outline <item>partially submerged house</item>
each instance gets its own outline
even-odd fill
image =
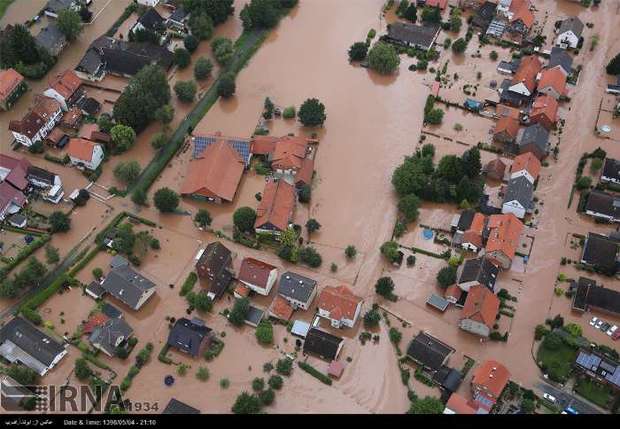
[[[200,414],[200,410],[172,397],[161,414],[172,414],[187,415]],[[137,0],[140,2],[144,2],[146,1],[151,2],[159,0]]]
[[[66,151],[72,165],[81,168],[87,169],[92,171],[96,170],[104,159],[104,153],[102,145],[82,138],[71,138],[66,148]]]
[[[555,46],[565,49],[571,48],[575,50],[578,46],[583,33],[584,25],[582,21],[577,16],[571,16],[561,22],[557,30],[557,36],[555,42]]]
[[[7,111],[11,109],[11,108],[22,95],[27,91],[28,87],[22,75],[12,68],[4,70],[0,70],[0,109]]]
[[[186,318],[179,318],[175,323],[169,333],[167,341],[167,345],[174,349],[190,355],[195,358],[203,355],[209,346],[213,338],[213,333],[212,329],[206,326],[203,320],[196,318],[190,320]]]
[[[344,340],[341,338],[315,328],[311,328],[306,335],[303,346],[303,353],[317,356],[330,362],[337,359],[344,344]]]
[[[520,242],[520,237],[524,227],[520,220],[513,214],[503,214],[499,215],[490,215],[488,223],[488,237],[485,249],[485,255],[492,262],[502,269],[509,269]]]
[[[407,356],[413,360],[424,371],[432,374],[436,373],[439,369],[447,364],[450,356],[454,351],[454,349],[436,338],[422,331],[415,336],[407,348]]]
[[[530,183],[534,184],[537,180],[540,174],[542,167],[540,160],[531,152],[526,152],[515,157],[511,166],[510,175],[510,179],[514,179],[520,177],[525,177]]]
[[[567,95],[567,89],[566,85],[567,81],[567,77],[561,66],[557,66],[552,68],[546,68],[539,74],[537,90],[539,94],[543,94],[548,95],[557,100]]]
[[[471,383],[473,398],[473,402],[476,406],[485,408],[489,411],[499,398],[502,392],[508,383],[510,378],[510,373],[506,367],[500,363],[494,360],[487,360],[475,369]]]
[[[481,285],[475,285],[470,288],[461,315],[459,322],[459,327],[466,331],[482,337],[488,337],[493,329],[499,309],[500,302],[498,297],[492,291]]]
[[[519,131],[520,125],[519,120],[511,117],[503,117],[498,120],[495,126],[493,136],[493,140],[507,145],[514,144],[517,138]]]
[[[387,34],[382,39],[401,46],[411,47],[427,51],[432,48],[437,38],[441,28],[439,25],[433,24],[418,25],[409,23],[399,22],[395,22],[388,25]]]
[[[597,351],[581,349],[575,359],[574,368],[580,372],[601,383],[608,385],[616,391],[620,390],[620,364],[609,357]]]
[[[69,9],[75,11],[79,11],[80,6],[81,2],[77,0],[48,0],[48,1],[43,10],[45,15],[51,18],[58,18],[58,14],[65,9]]]
[[[134,310],[138,310],[156,293],[156,284],[142,275],[133,270],[130,266],[121,266],[110,271],[101,285],[105,291],[115,298]]]
[[[232,267],[232,255],[231,251],[219,242],[211,242],[204,250],[200,251],[197,257],[195,266],[199,277],[207,282],[208,294],[213,301],[221,297],[233,280]]]
[[[338,328],[347,327],[352,328],[355,324],[360,314],[363,300],[362,298],[356,295],[346,285],[342,285],[337,287],[328,286],[323,289],[319,295],[318,300],[318,315],[329,320],[332,327]]]
[[[559,47],[553,47],[551,50],[550,57],[547,66],[549,68],[553,68],[559,66],[564,73],[567,77],[571,75],[572,71],[573,58],[566,50]]]
[[[44,200],[56,204],[58,204],[64,195],[64,191],[61,178],[56,174],[44,169],[34,166],[29,166],[27,172],[27,181],[37,190]]]
[[[44,93],[47,97],[51,97],[61,104],[64,111],[68,111],[73,104],[84,95],[80,89],[83,83],[74,70],[68,69],[50,79],[48,88]]]
[[[484,166],[483,171],[487,178],[494,180],[499,180],[499,181],[503,180],[507,166],[499,157],[495,159],[490,161]]]
[[[502,206],[502,213],[506,214],[510,213],[521,219],[525,218],[526,215],[534,212],[535,205],[533,200],[534,186],[525,176],[518,176],[518,177],[510,179],[504,191],[504,198]]]
[[[510,151],[516,154],[532,153],[537,158],[542,161],[549,154],[549,130],[540,124],[534,124],[521,129],[518,132],[515,144],[509,147]]]
[[[533,124],[539,123],[549,130],[554,129],[558,120],[558,113],[559,105],[557,100],[551,96],[547,95],[542,95],[537,97],[532,104],[529,114],[529,122]]]
[[[620,292],[613,289],[606,288],[598,284],[593,280],[584,277],[580,277],[576,283],[576,287],[572,299],[572,309],[581,313],[593,310],[600,311],[613,316],[620,316]]]
[[[308,143],[308,139],[301,136],[285,136],[281,137],[265,136],[256,136],[252,139],[251,146],[252,154],[262,156],[270,165],[276,178],[283,179],[289,183],[294,185],[299,189],[302,185],[311,185],[314,170],[313,149]]]
[[[64,344],[42,332],[29,322],[20,317],[15,317],[0,328],[0,355],[9,362],[23,365],[31,369],[41,376],[43,376],[61,361],[64,356],[68,353]]]
[[[542,64],[537,56],[531,55],[522,58],[518,68],[511,80],[504,81],[501,86],[500,101],[514,107],[519,107],[525,104],[533,95],[536,89],[536,79],[539,73],[542,69]]]
[[[620,222],[620,198],[616,196],[603,191],[593,190],[588,194],[584,210],[587,215],[595,217],[595,218],[609,222]]]
[[[35,38],[35,41],[38,46],[44,49],[52,56],[58,56],[67,45],[68,42],[65,36],[54,21],[48,25],[49,26],[42,28]]]
[[[620,184],[620,161],[615,159],[610,158],[606,158],[601,172],[600,179],[601,182],[606,183]]]
[[[94,329],[89,337],[89,341],[93,347],[103,352],[107,355],[111,357],[115,356],[119,348],[123,346],[126,342],[133,334],[133,329],[124,319],[118,318],[110,319]]]
[[[477,286],[481,286],[486,288],[492,292],[495,292],[495,285],[499,272],[499,268],[489,260],[483,257],[465,260],[463,264],[461,264],[457,270],[457,284],[460,289],[467,292],[473,287]]]
[[[288,229],[292,222],[296,203],[296,194],[294,186],[288,183],[284,180],[270,180],[266,183],[262,198],[256,212],[257,215],[254,227],[257,233],[266,233],[278,236],[283,232]]]
[[[19,190],[10,185],[8,182],[5,181],[0,183],[0,221],[4,220],[9,216],[19,212],[23,208],[25,207],[28,201],[25,195]]]
[[[291,306],[296,309],[308,310],[317,293],[317,282],[302,275],[288,271],[281,275],[278,287],[278,294],[288,301]]]
[[[268,296],[273,286],[277,282],[278,272],[277,267],[256,259],[247,257],[243,260],[238,274],[237,279],[251,290],[261,295]]]
[[[9,123],[9,129],[17,141],[24,146],[29,147],[35,143],[43,140],[61,120],[63,111],[61,105],[55,99],[48,97],[39,95],[35,97],[34,106],[25,115],[21,120],[11,120]]]
[[[589,232],[584,243],[581,259],[581,263],[591,267],[603,274],[612,276],[617,273],[619,264],[618,257],[618,242],[611,238],[600,234]]]

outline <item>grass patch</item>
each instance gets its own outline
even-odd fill
[[[575,385],[574,389],[579,395],[601,407],[608,408],[613,392],[609,386],[595,381],[590,378],[583,378],[578,380]]]
[[[0,18],[2,18],[6,12],[6,11],[11,4],[12,4],[14,0],[0,0]]]
[[[537,354],[537,361],[542,367],[543,371],[547,372],[550,378],[554,381],[564,383],[569,377],[572,365],[577,355],[577,350],[562,342],[550,348],[547,341],[548,335],[539,347]]]

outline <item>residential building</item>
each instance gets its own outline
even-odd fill
[[[265,311],[259,308],[249,304],[248,310],[245,316],[244,323],[255,328],[257,328],[260,323],[263,319],[265,315]]]
[[[0,328],[0,355],[10,363],[22,364],[33,370],[42,377],[58,364],[67,353],[65,345],[53,338],[42,332],[29,322],[20,317],[15,317]]]
[[[256,212],[257,215],[254,227],[257,233],[268,233],[278,237],[284,231],[288,229],[292,222],[296,203],[296,194],[294,186],[283,180],[270,180],[266,183],[262,198]]]
[[[488,337],[493,329],[499,309],[500,302],[498,297],[492,291],[485,287],[480,285],[470,287],[459,322],[459,327],[466,331],[482,337]]]
[[[278,288],[278,294],[287,300],[294,309],[308,310],[317,293],[317,282],[311,279],[296,273],[290,272],[286,272],[281,275]]]
[[[160,1],[161,0],[137,0],[137,3],[142,5],[150,7],[154,7],[158,5]]]
[[[542,167],[540,160],[531,152],[526,152],[515,157],[512,164],[510,174],[510,179],[515,179],[519,177],[525,177],[530,183],[534,184],[538,178]]]
[[[592,190],[588,195],[584,210],[587,215],[592,216],[598,219],[610,222],[620,222],[620,198],[614,195],[602,191]]]
[[[485,174],[487,178],[500,181],[503,180],[507,166],[500,158],[495,158],[497,159],[492,160],[487,163],[483,169],[483,173]]]
[[[110,271],[103,282],[101,284],[104,290],[115,298],[134,310],[139,310],[156,292],[156,285],[150,280],[138,273],[128,266],[122,266]]]
[[[28,87],[22,75],[10,67],[9,69],[4,70],[0,70],[0,109],[7,111],[11,109],[11,108],[22,95],[27,91]]]
[[[2,393],[2,408],[5,413],[23,413],[26,409],[26,400],[33,395],[32,391],[28,388],[22,385],[12,378],[7,375],[0,375],[0,390]]]
[[[190,160],[186,177],[181,188],[181,195],[192,198],[216,203],[229,202],[233,201],[244,171],[245,165],[243,160],[234,148],[224,141],[221,140],[207,147],[199,159]]]
[[[242,262],[237,279],[253,291],[261,295],[265,296],[269,295],[270,291],[277,280],[278,274],[277,267],[259,260],[252,258],[245,258]]]
[[[559,66],[564,73],[567,77],[571,75],[572,71],[573,58],[566,50],[559,47],[552,47],[549,60],[547,67],[552,68]]]
[[[499,398],[502,392],[508,383],[510,378],[510,373],[506,367],[500,363],[494,360],[486,360],[481,366],[475,369],[471,383],[472,391],[474,398],[473,402],[479,407],[486,407],[489,411]]]
[[[507,32],[512,39],[518,42],[522,42],[526,38],[533,26],[535,21],[535,17],[532,11],[530,10],[531,6],[530,0],[512,0],[507,14],[509,21],[507,28]]]
[[[558,110],[559,106],[556,99],[548,95],[541,95],[535,99],[530,109],[529,118],[530,123],[534,124],[539,123],[549,130],[555,128],[558,118]]]
[[[57,18],[60,12],[65,9],[71,9],[78,12],[80,6],[80,2],[76,0],[49,0],[43,10],[44,14],[49,17],[53,18]]]
[[[30,162],[24,158],[18,159],[4,154],[0,154],[0,182],[6,182],[18,191],[27,192],[29,189],[29,182],[27,176],[28,170],[31,166]]]
[[[174,414],[185,415],[200,414],[200,410],[189,405],[172,397],[161,414]],[[156,2],[159,0],[138,0],[138,2]]]
[[[542,161],[549,154],[549,132],[545,127],[540,124],[536,124],[525,127],[519,130],[516,140],[515,145],[511,147],[513,153],[520,154],[531,153],[537,158]]]
[[[231,251],[219,242],[211,242],[205,249],[200,251],[196,258],[196,270],[200,278],[206,281],[208,289],[208,294],[212,300],[219,299],[227,289],[233,280],[232,267],[232,255]]]
[[[581,349],[576,358],[574,366],[577,370],[599,382],[611,386],[616,392],[620,387],[620,364],[616,361],[597,351]]]
[[[411,358],[424,371],[432,374],[436,373],[441,367],[446,365],[450,356],[454,351],[454,349],[436,338],[420,330],[418,335],[412,340],[407,349],[407,356]]]
[[[22,145],[29,147],[35,143],[43,140],[61,120],[63,111],[61,105],[55,100],[51,98],[43,96],[36,96],[34,107],[20,120],[13,120],[9,122],[9,129],[12,133],[15,139]]]
[[[28,201],[24,194],[19,190],[10,185],[8,182],[5,181],[0,184],[0,221],[4,220],[9,216],[19,212],[28,202]]]
[[[80,128],[82,120],[82,112],[80,108],[75,106],[68,111],[64,114],[62,118],[59,126],[65,129],[77,131]]]
[[[472,20],[472,26],[476,27],[481,29],[482,33],[486,33],[486,31],[496,15],[497,4],[493,2],[485,0],[483,4],[476,8],[474,16]]]
[[[186,318],[181,318],[176,320],[175,324],[168,334],[167,345],[174,349],[190,355],[195,358],[202,356],[212,342],[214,335],[212,329],[206,326],[203,320],[196,318],[190,320]]]
[[[461,241],[461,247],[467,250],[477,253],[483,246],[483,234],[487,219],[482,213],[476,212],[473,217],[472,221],[469,227],[463,233]]]
[[[224,142],[234,149],[242,160],[243,160],[245,168],[249,168],[252,155],[252,144],[249,139],[240,137],[229,137],[223,136],[221,132],[216,132],[215,134],[195,135],[190,138],[193,145],[193,158],[202,158],[204,154],[210,146],[216,145],[220,142]]]
[[[303,347],[303,353],[317,356],[324,360],[331,361],[336,360],[341,351],[345,341],[341,338],[315,328],[311,328],[306,335]]]
[[[167,18],[166,23],[167,27],[173,30],[183,32],[187,32],[187,26],[190,16],[189,12],[181,6],[176,6],[170,16]]]
[[[309,146],[307,138],[299,136],[286,136],[282,137],[262,136],[255,136],[252,141],[251,146],[251,150],[253,154],[263,156],[270,164],[276,178],[283,179],[289,183],[300,187],[306,184],[311,184],[314,169],[313,150],[311,146]]]
[[[517,137],[520,127],[519,120],[511,117],[503,117],[498,120],[495,127],[493,137],[494,141],[499,142],[505,144],[513,144]]]
[[[352,328],[355,324],[360,314],[363,300],[361,297],[355,295],[347,286],[342,285],[337,287],[328,286],[323,289],[319,295],[318,302],[318,315],[329,320],[332,327],[338,328],[347,327]]]
[[[135,33],[138,31],[150,31],[158,33],[163,33],[165,29],[165,21],[162,17],[153,6],[146,10],[146,12],[140,16],[134,25],[130,30],[131,33]]]
[[[55,99],[62,107],[65,112],[69,110],[73,103],[84,94],[80,90],[82,82],[74,70],[68,69],[49,80],[49,88],[43,93],[48,97]]]
[[[606,158],[601,172],[600,179],[601,182],[606,183],[620,184],[620,161],[610,158]]]
[[[133,334],[133,328],[126,322],[123,319],[117,318],[115,319],[110,319],[99,326],[95,327],[89,338],[89,341],[94,348],[100,350],[110,357],[116,356],[118,349],[126,344],[126,342]]]
[[[467,400],[462,396],[457,393],[452,393],[447,402],[443,414],[449,415],[454,414],[461,415],[476,414],[476,409],[474,408],[474,404]]]
[[[485,249],[485,253],[487,257],[492,262],[502,269],[509,269],[520,242],[520,237],[523,229],[523,225],[519,219],[513,214],[489,215],[488,227],[488,237]]]
[[[82,169],[87,169],[92,171],[97,170],[104,158],[104,153],[102,145],[80,138],[71,138],[66,149],[66,152],[70,159],[72,165]]]
[[[533,95],[536,88],[536,78],[538,74],[542,69],[542,64],[538,57],[533,55],[523,57],[517,70],[512,79],[509,91],[522,95],[526,97],[530,97]]]
[[[603,312],[612,316],[616,316],[620,315],[620,292],[613,289],[606,288],[601,285],[597,285],[595,281],[581,276],[577,281],[572,300],[572,309],[581,313],[593,310]]]
[[[511,75],[515,74],[519,68],[521,62],[520,58],[516,59],[512,59],[511,61],[500,61],[496,69],[500,74]]]
[[[565,49],[571,48],[575,50],[578,46],[583,32],[584,26],[583,22],[577,17],[573,16],[562,21],[557,31],[557,37],[555,42],[555,46]]]
[[[269,308],[268,311],[269,316],[283,321],[289,321],[293,315],[294,309],[291,305],[287,299],[280,295],[276,295]]]
[[[426,51],[428,51],[433,47],[441,28],[439,25],[433,24],[419,25],[401,22],[398,21],[388,25],[387,31],[387,35],[382,37],[387,41],[401,46],[412,47]]]
[[[481,286],[486,288],[492,292],[495,292],[495,285],[499,272],[499,268],[489,260],[483,257],[465,260],[464,263],[460,265],[457,271],[457,284],[460,289],[468,293],[472,287]]]
[[[59,203],[64,195],[64,191],[61,179],[58,175],[41,168],[34,166],[29,166],[27,170],[27,181],[42,195],[43,199],[55,204]]]
[[[544,94],[552,97],[557,100],[567,95],[566,81],[567,83],[567,77],[561,66],[555,66],[557,67],[543,69],[539,76],[537,90],[539,94]]]
[[[524,176],[520,176],[515,178],[510,179],[504,191],[504,200],[502,206],[502,213],[506,214],[511,213],[520,219],[522,219],[528,214],[533,213],[535,205],[533,199],[534,185]]]
[[[617,273],[619,264],[618,257],[618,241],[603,235],[589,232],[583,246],[583,250],[581,258],[581,263],[589,266],[606,275],[612,276]]]
[[[35,38],[35,41],[37,45],[45,50],[52,56],[57,57],[67,45],[68,41],[55,22],[51,22],[48,26],[41,29]]]

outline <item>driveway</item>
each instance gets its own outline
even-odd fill
[[[548,393],[556,398],[556,405],[564,409],[570,406],[571,407],[581,414],[603,414],[600,410],[582,400],[577,398],[576,396],[561,389],[544,382],[539,382],[535,387],[543,393]]]

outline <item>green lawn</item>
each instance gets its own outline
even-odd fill
[[[14,0],[0,0],[0,18],[2,18],[10,5]]]
[[[572,365],[577,355],[577,350],[568,346],[562,342],[558,347],[549,348],[544,340],[538,349],[537,358],[537,362],[542,363],[551,379],[555,381],[564,382],[567,380],[571,370]]]
[[[597,382],[589,378],[584,378],[577,381],[574,389],[579,395],[604,408],[608,408],[613,391],[609,386]]]

